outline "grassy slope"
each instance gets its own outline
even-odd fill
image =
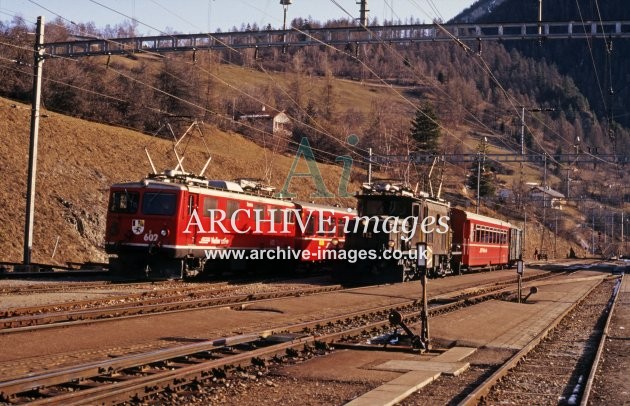
[[[33,258],[34,262],[96,261],[106,259],[101,249],[109,185],[116,182],[141,179],[151,170],[143,148],[148,148],[158,169],[173,168],[176,161],[172,149],[172,142],[124,129],[89,122],[53,113],[43,112],[47,117],[41,118],[40,125],[37,190]],[[0,146],[0,163],[5,185],[0,191],[0,221],[2,225],[0,236],[0,261],[21,261],[22,252],[28,154],[30,107],[0,98],[0,136],[4,139]],[[281,188],[294,157],[275,155],[236,134],[229,134],[207,128],[203,131],[213,159],[205,174],[210,178],[229,179],[240,177],[260,177],[269,164],[272,168],[272,178],[276,187]],[[187,170],[199,171],[205,162],[205,152],[199,140],[192,140],[184,163]],[[340,167],[319,164],[329,190],[335,193],[341,172]],[[289,189],[305,199],[314,189],[311,180],[294,178]],[[58,235],[59,245],[53,261],[51,255]],[[306,171],[305,165],[300,165],[298,171]],[[353,204],[350,199],[338,203]]]
[[[115,182],[141,179],[150,169],[143,147],[148,148],[159,170],[176,166],[171,142],[124,129],[93,123],[53,113],[45,113],[49,116],[41,119],[34,248],[34,261],[50,262],[55,241],[59,235],[59,244],[55,258],[56,262],[71,261],[101,260],[105,258],[101,249],[108,187]],[[3,227],[0,237],[0,261],[20,261],[22,251],[30,107],[0,98],[0,134],[5,140],[0,146],[0,168],[4,173],[6,186],[0,190],[0,217]],[[205,174],[211,178],[261,177],[270,170],[273,185],[280,189],[294,158],[273,153],[235,134],[228,134],[206,127],[204,132],[213,160]],[[413,114],[410,105],[387,87],[336,79],[335,87],[341,109],[350,106],[368,116],[374,100],[397,105],[401,116],[401,123],[410,121]],[[280,86],[286,90],[291,78],[285,75],[223,65],[215,73],[228,83],[242,87]],[[463,188],[467,169],[448,164],[445,176],[445,190],[475,201],[474,192]],[[193,140],[184,163],[187,170],[199,171],[207,158],[199,140]],[[467,127],[451,129],[456,138],[449,142],[468,145],[462,152],[474,150],[478,140],[470,136]],[[320,165],[329,191],[336,193],[341,167]],[[305,95],[316,99],[324,85],[323,78],[310,78],[304,82]],[[291,189],[305,199],[314,189],[311,180],[295,178]],[[541,169],[529,164],[523,167],[523,181],[541,181]],[[498,176],[508,188],[512,186],[512,179],[520,176],[520,165],[505,164],[515,172],[512,176]],[[540,239],[528,240],[527,252],[532,252]],[[539,233],[538,225],[532,225],[531,236]],[[497,215],[483,206],[482,214]],[[508,152],[493,146],[491,152],[503,153]],[[350,199],[338,203],[354,205]],[[222,85],[223,91],[230,93],[231,89]],[[561,243],[563,251],[569,243]],[[306,168],[300,166],[299,171],[306,172]]]

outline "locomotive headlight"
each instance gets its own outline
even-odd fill
[[[396,243],[392,240],[389,240],[387,244],[389,248],[394,248],[395,244]]]
[[[169,235],[170,234],[170,230],[166,228],[163,228],[160,232],[161,236],[165,237]]]
[[[331,243],[333,246],[337,246],[339,244],[339,240],[337,238],[333,238],[331,241]]]

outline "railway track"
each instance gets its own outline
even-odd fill
[[[2,400],[9,403],[52,404],[70,405],[75,404],[117,403],[129,401],[139,402],[148,400],[164,390],[173,391],[183,390],[190,385],[198,385],[206,381],[225,377],[226,372],[237,366],[264,368],[270,362],[302,356],[306,353],[326,353],[331,344],[338,342],[356,342],[388,330],[390,325],[388,318],[392,305],[387,305],[313,321],[286,325],[270,331],[261,331],[257,333],[217,339],[139,354],[124,355],[111,360],[93,362],[0,383],[0,392]],[[499,286],[487,287],[476,293],[468,289],[453,292],[434,299],[430,309],[431,315],[452,311],[489,299],[504,299],[513,293],[515,283],[507,283]],[[420,313],[417,300],[404,300],[393,308],[402,313],[408,321],[416,320]],[[451,303],[438,304],[447,301]]]
[[[7,334],[45,328],[67,327],[74,325],[97,323],[132,317],[145,317],[150,315],[209,308],[230,305],[241,305],[273,299],[311,295],[335,291],[344,289],[339,285],[331,285],[322,287],[272,291],[260,293],[231,295],[239,287],[226,287],[216,290],[202,289],[196,292],[186,291],[169,296],[161,294],[152,298],[146,298],[146,294],[136,294],[122,298],[115,298],[114,301],[122,300],[122,303],[111,304],[96,308],[84,308],[97,304],[103,305],[103,301],[72,302],[68,304],[60,305],[61,309],[55,305],[45,306],[44,309],[38,306],[7,311],[5,314],[12,316],[0,318],[0,334]],[[80,309],[74,310],[63,310],[68,306]],[[137,300],[133,303],[129,303],[130,299]]]
[[[490,404],[499,404],[503,403],[528,405],[533,404],[558,404],[575,405],[580,403],[584,387],[590,388],[593,377],[590,371],[595,370],[594,362],[599,358],[596,354],[601,345],[603,327],[611,313],[610,309],[616,298],[617,290],[612,287],[620,281],[607,280],[596,286],[584,295],[581,300],[558,317],[528,344],[492,373],[461,401],[459,405]]]
[[[143,281],[139,282],[109,281],[89,282],[74,282],[64,283],[56,282],[48,284],[44,284],[0,287],[0,295],[25,295],[46,293],[67,292],[79,291],[88,289],[92,290],[103,289],[131,289],[129,288],[146,289],[161,285],[161,283]],[[167,284],[175,284],[172,282],[164,282]]]
[[[0,335],[49,328],[64,327],[97,323],[132,317],[144,317],[157,314],[232,305],[232,306],[280,298],[303,296],[343,290],[343,286],[337,285],[289,290],[282,290],[251,294],[231,294],[239,290],[242,286],[230,286],[224,281],[215,284],[189,287],[177,286],[173,288],[115,296],[93,300],[75,301],[64,303],[8,309],[0,313]],[[486,286],[469,289],[466,293],[477,293],[481,289],[499,289],[505,283],[492,283]],[[533,281],[541,276],[524,279]]]

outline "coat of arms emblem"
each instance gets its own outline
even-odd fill
[[[135,235],[139,235],[143,233],[144,229],[144,220],[140,219],[134,219],[132,222],[132,230]]]

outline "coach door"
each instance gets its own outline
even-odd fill
[[[187,210],[184,211],[185,215],[185,223],[183,224],[188,224],[196,208],[198,217],[202,222],[203,217],[203,213],[199,209],[198,204],[199,194],[189,193],[188,194]],[[197,235],[200,227],[192,226],[189,229],[190,233],[186,234],[186,244],[190,245],[192,244],[196,244],[197,240]]]

